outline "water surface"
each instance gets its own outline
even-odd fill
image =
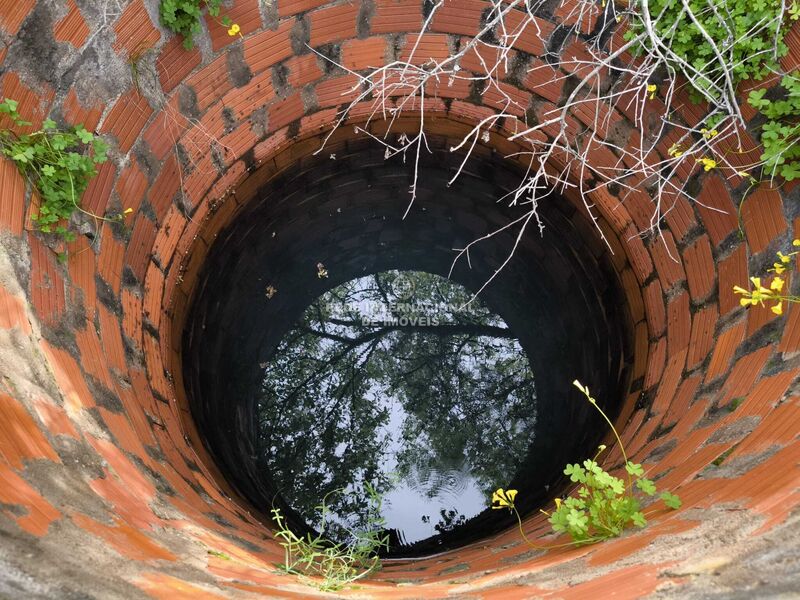
[[[387,271],[349,281],[330,290],[310,305],[264,364],[259,404],[259,455],[269,478],[288,505],[298,512],[310,527],[319,527],[321,500],[327,495],[330,524],[326,530],[333,538],[348,539],[347,529],[363,528],[366,517],[364,484],[371,484],[383,497],[382,515],[396,545],[409,545],[469,525],[469,520],[488,508],[492,490],[507,486],[520,466],[532,441],[536,415],[536,395],[530,364],[517,339],[505,323],[462,286],[434,274],[412,271]]]

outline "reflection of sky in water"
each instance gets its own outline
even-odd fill
[[[488,508],[492,490],[508,484],[524,457],[532,438],[535,415],[535,390],[526,356],[501,319],[475,302],[468,310],[459,309],[471,296],[463,287],[426,273],[402,273],[413,281],[413,295],[399,300],[421,305],[399,311],[410,320],[402,325],[391,320],[391,285],[397,271],[357,279],[334,289],[308,308],[302,320],[288,333],[266,367],[259,410],[262,424],[261,450],[272,475],[287,502],[314,525],[320,514],[314,510],[326,493],[340,487],[354,492],[371,482],[383,494],[383,512],[387,529],[395,529],[406,544],[436,536],[438,527],[448,530]],[[338,494],[329,498],[332,522],[358,528],[363,508],[354,495]]]
[[[440,511],[456,510],[467,519],[478,514],[489,506],[489,498],[485,491],[481,491],[479,483],[469,474],[469,465],[465,463],[457,470],[451,469],[440,472],[422,471],[415,469],[411,476],[394,484],[384,496],[384,507],[383,514],[387,529],[397,529],[405,543],[411,543],[431,537],[437,534],[435,526],[441,517]],[[400,402],[393,398],[384,397],[387,404],[391,404],[389,422],[385,429],[391,440],[386,460],[381,463],[382,470],[389,476],[397,466],[396,456],[402,449],[402,444],[397,441],[397,434],[401,429],[407,415]],[[431,497],[429,493],[430,481],[437,478],[445,479],[446,484]],[[425,522],[422,517],[429,517]]]

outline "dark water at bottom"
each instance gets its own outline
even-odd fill
[[[365,527],[367,519],[367,484],[373,486],[383,499],[381,514],[396,546],[406,546],[458,528],[469,528],[471,519],[489,508],[492,491],[508,485],[521,465],[532,442],[536,416],[536,395],[530,364],[517,339],[499,316],[491,312],[464,287],[431,273],[387,271],[349,281],[327,292],[310,305],[263,367],[259,405],[259,457],[278,493],[313,528],[319,529],[323,497],[328,508],[326,532],[336,541],[348,539],[347,531]]]

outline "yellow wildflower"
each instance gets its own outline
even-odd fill
[[[781,252],[779,251],[776,253],[779,258],[783,264],[790,263],[791,257],[790,255],[785,255]]]
[[[733,289],[735,293],[745,296],[740,299],[740,305],[744,307],[758,304],[762,305],[765,300],[777,299],[774,291],[764,287],[761,283],[761,279],[756,277],[750,277],[752,283],[755,289],[749,291],[735,285]]]
[[[716,161],[710,158],[704,157],[696,160],[703,165],[704,171],[708,172],[717,166]]]
[[[240,27],[237,23],[233,23],[227,32],[229,36],[234,36],[240,33]]]
[[[701,133],[705,139],[710,139],[718,135],[718,130],[714,129],[709,130],[705,128],[701,128]]]
[[[648,84],[646,89],[649,94],[649,99],[654,99],[657,91],[657,85],[653,84]]]
[[[132,213],[133,211],[133,209],[129,207],[124,210],[124,214],[126,215]]]
[[[499,488],[492,494],[492,509],[510,508],[508,509],[510,510],[514,509],[514,500],[518,492],[512,489],[506,490]],[[497,506],[494,505],[496,502]]]
[[[800,246],[800,239],[796,239],[792,241],[793,246]]]
[[[769,270],[772,271],[779,275],[786,271],[785,265],[780,262],[776,262],[773,264],[773,268]]]
[[[777,315],[782,315],[783,311],[782,307],[782,303],[780,300],[777,304],[772,307],[771,308],[772,312],[776,314]]]
[[[677,158],[678,157],[682,156],[684,152],[680,148],[680,146],[676,143],[670,147],[668,151],[669,155]]]
[[[771,283],[770,288],[770,289],[778,292],[782,291],[785,282],[784,279],[783,279],[779,277],[775,277]]]

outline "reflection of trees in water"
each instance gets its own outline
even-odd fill
[[[465,288],[434,275],[420,272],[385,272],[341,284],[315,301],[283,339],[265,368],[259,407],[259,451],[288,504],[310,519],[320,517],[314,508],[325,494],[337,488],[360,489],[364,482],[372,482],[382,494],[393,487],[387,471],[394,471],[401,479],[422,481],[430,498],[449,483],[444,473],[467,469],[486,492],[509,481],[530,444],[535,416],[533,379],[526,356],[506,325],[477,301],[462,309],[472,296]],[[356,496],[339,493],[329,499],[332,512],[342,517],[364,513]],[[351,516],[348,524],[358,527],[360,518]]]
[[[452,530],[462,525],[466,522],[466,516],[462,514],[455,508],[448,510],[443,508],[439,510],[440,517],[437,523],[434,527],[436,531],[441,533]],[[431,517],[425,514],[421,519],[423,523],[430,523]]]

